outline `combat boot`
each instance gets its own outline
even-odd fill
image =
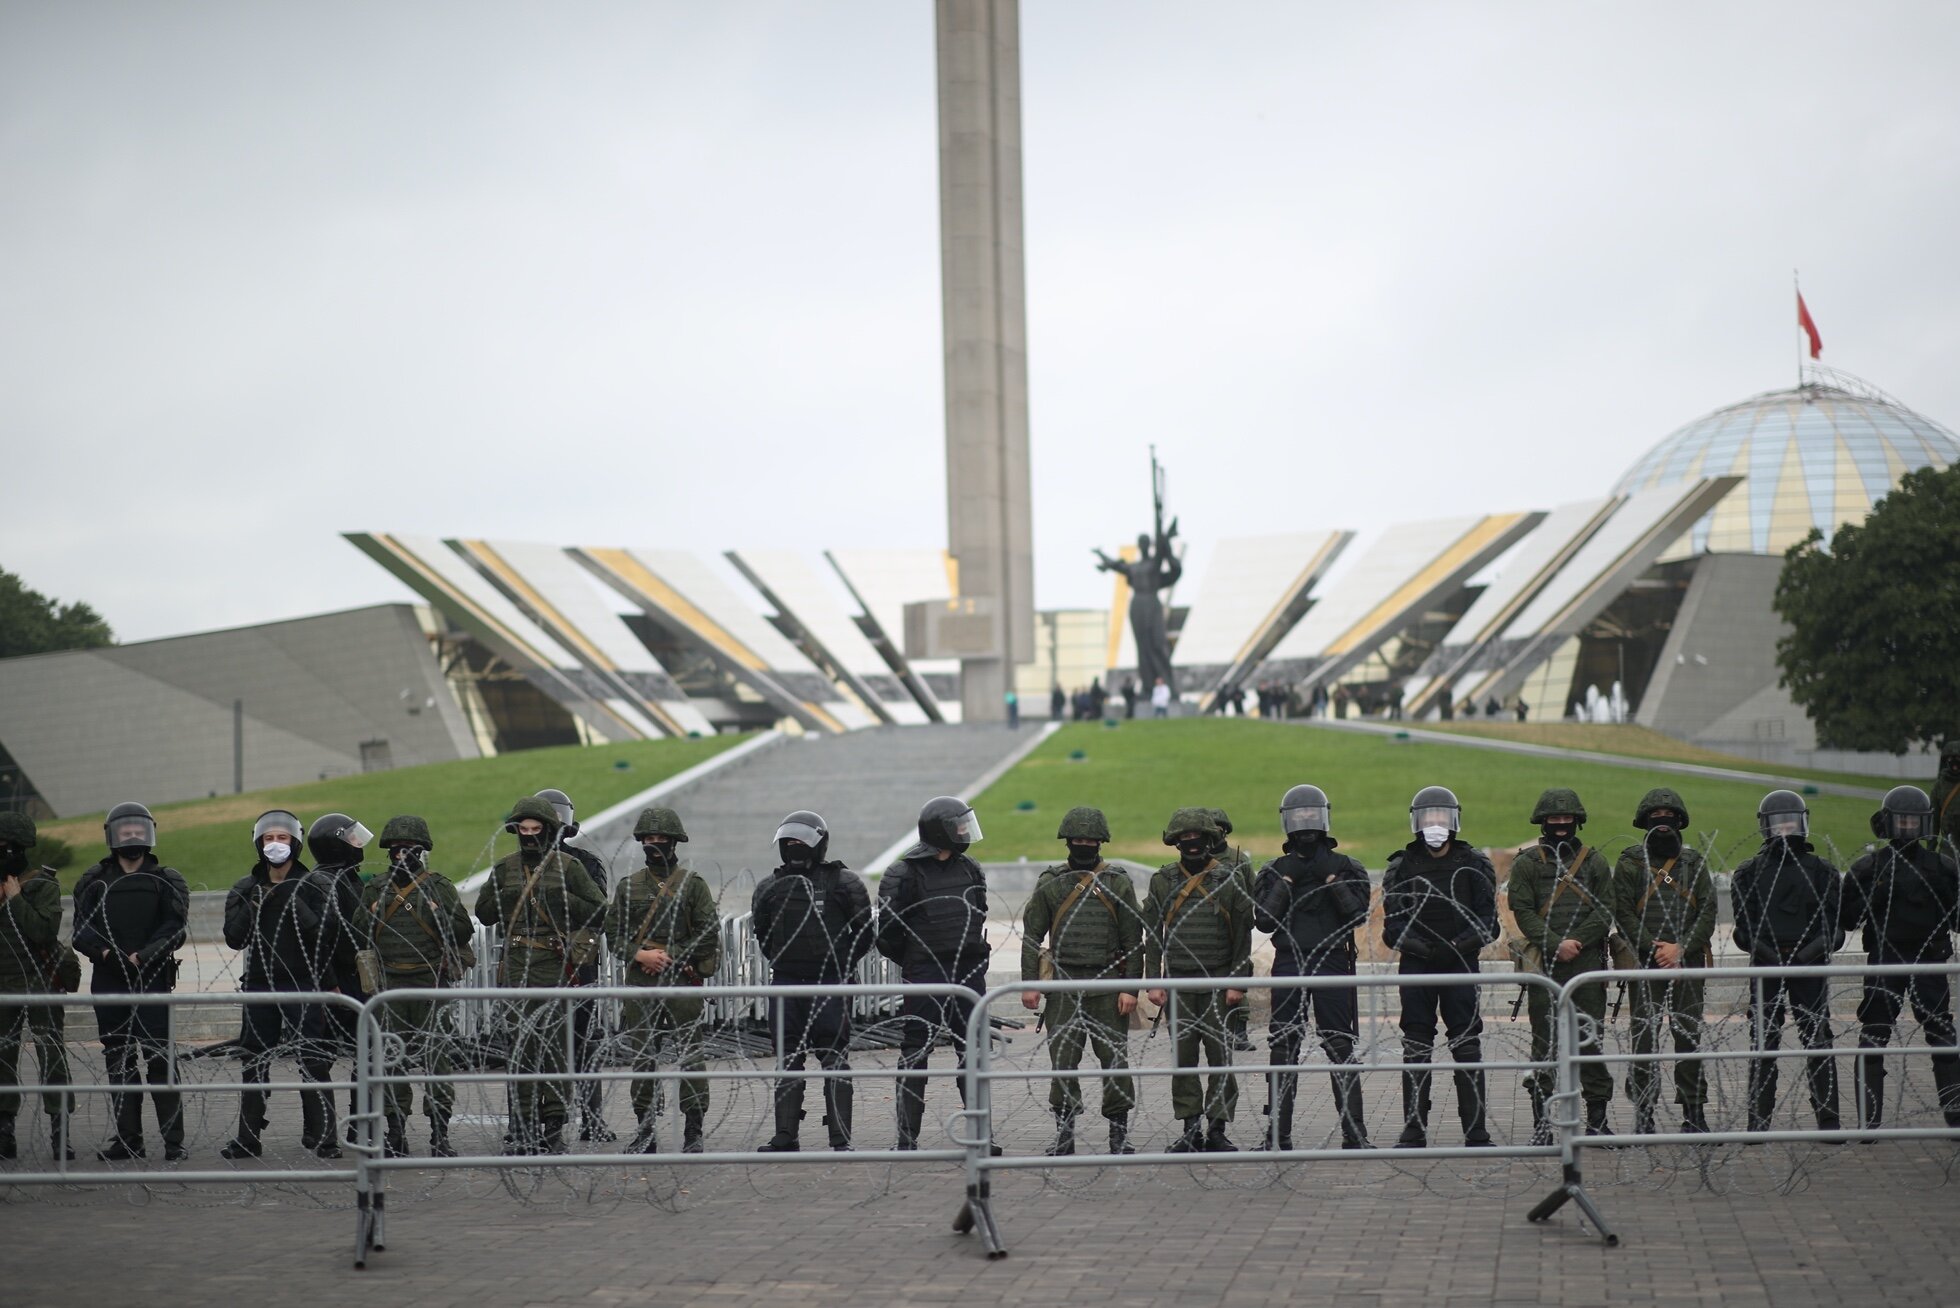
[[[684,1128],[682,1152],[698,1154],[704,1152],[703,1121],[703,1114],[700,1110],[684,1111]]]
[[[656,1133],[657,1115],[651,1112],[639,1119],[635,1132],[625,1147],[624,1152],[631,1154],[654,1154],[658,1152],[657,1131]],[[771,1148],[771,1144],[766,1144],[761,1148],[766,1151]]]
[[[1683,1119],[1682,1129],[1684,1133],[1707,1133],[1709,1129],[1706,1119],[1704,1107],[1700,1102],[1682,1105]]]
[[[1529,1143],[1534,1146],[1545,1146],[1554,1143],[1554,1132],[1548,1120],[1546,1101],[1544,1093],[1536,1084],[1527,1083],[1526,1087],[1532,1118],[1532,1130]]]
[[[1227,1122],[1222,1119],[1213,1119],[1210,1123],[1208,1132],[1204,1141],[1205,1152],[1239,1152],[1238,1147],[1226,1135]]]
[[[829,1145],[833,1151],[850,1151],[852,1147],[854,1086],[847,1078],[836,1078],[824,1082],[826,1111],[823,1121],[826,1128]]]
[[[1343,1150],[1373,1149],[1366,1132],[1362,1090],[1359,1074],[1349,1072],[1332,1074],[1336,1101],[1339,1108]],[[1291,1104],[1282,1123],[1288,1131],[1283,1138],[1290,1141]]]
[[[58,1161],[74,1161],[76,1156],[64,1126],[63,1116],[57,1115],[49,1118],[52,1157]]]
[[[1135,1153],[1135,1148],[1128,1140],[1127,1118],[1109,1118],[1109,1153],[1113,1155],[1130,1155]]]
[[[446,1110],[433,1110],[429,1113],[430,1133],[430,1156],[436,1158],[456,1157],[456,1152],[450,1141],[448,1132],[450,1115]]]
[[[1494,1144],[1486,1125],[1486,1075],[1480,1068],[1476,1070],[1458,1069],[1454,1074],[1454,1085],[1460,1122],[1463,1129],[1465,1147],[1490,1147]]]
[[[898,1151],[915,1151],[918,1147],[918,1140],[924,1116],[924,1103],[922,1090],[916,1097],[901,1087],[898,1105],[897,1136],[894,1147]]]
[[[18,1156],[18,1146],[15,1131],[15,1120],[12,1116],[0,1117],[0,1160],[15,1160]]]
[[[1960,1127],[1960,1058],[1950,1058],[1944,1056],[1934,1059],[1933,1078],[1945,1124],[1949,1127]]]
[[[1181,1135],[1166,1148],[1168,1153],[1188,1153],[1203,1152],[1205,1148],[1204,1121],[1202,1115],[1194,1115],[1183,1120],[1183,1129]]]
[[[1397,1148],[1427,1148],[1427,1124],[1431,1109],[1430,1087],[1432,1074],[1427,1071],[1417,1072],[1405,1072],[1403,1076],[1403,1104],[1405,1125],[1397,1140]]]
[[[773,1137],[758,1148],[762,1152],[800,1152],[800,1124],[804,1116],[803,1105],[806,1083],[800,1079],[778,1083],[774,1107],[775,1124]]]
[[[1074,1132],[1075,1114],[1065,1109],[1055,1111],[1057,1126],[1056,1138],[1045,1151],[1046,1156],[1073,1156],[1076,1151]]]
[[[1657,1127],[1654,1105],[1650,1102],[1638,1102],[1635,1106],[1635,1135],[1646,1135],[1656,1133]]]
[[[386,1127],[384,1143],[384,1156],[390,1158],[409,1157],[409,1148],[407,1143],[405,1121],[403,1116],[391,1113],[386,1115]]]
[[[320,1107],[320,1131],[312,1150],[314,1155],[322,1159],[337,1159],[343,1156],[339,1146],[335,1112],[331,1094],[326,1092],[316,1092],[315,1097]]]
[[[1585,1104],[1586,1120],[1585,1135],[1589,1137],[1611,1137],[1615,1135],[1608,1123],[1608,1103],[1604,1100],[1587,1100]]]
[[[538,1152],[547,1155],[560,1155],[566,1153],[565,1132],[565,1121],[562,1117],[548,1118],[544,1124]]]

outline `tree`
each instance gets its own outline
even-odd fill
[[[19,577],[0,568],[0,657],[99,647],[115,643],[109,624],[86,603],[77,602],[63,605],[27,587]]]
[[[1827,546],[1816,529],[1787,552],[1773,604],[1792,630],[1777,646],[1780,683],[1809,714],[1823,747],[1901,753],[1914,745],[1960,738],[1960,466],[1909,472],[1894,491],[1879,501],[1863,524],[1841,527]]]

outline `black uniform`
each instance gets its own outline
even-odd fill
[[[1419,838],[1391,856],[1384,875],[1384,943],[1401,953],[1398,972],[1404,976],[1477,973],[1481,950],[1498,937],[1495,869],[1486,857],[1456,837],[1434,852]],[[1466,1068],[1480,1063],[1482,1026],[1477,986],[1408,984],[1399,987],[1405,1063],[1430,1063],[1435,1042],[1439,1010],[1456,1065],[1455,1086],[1459,1116],[1467,1145],[1488,1145],[1484,1072]],[[1403,1087],[1405,1126],[1402,1143],[1424,1145],[1430,1105],[1431,1072],[1404,1072]]]
[[[1841,926],[1845,932],[1862,928],[1862,942],[1873,965],[1947,962],[1953,955],[1952,935],[1960,918],[1960,870],[1953,859],[1919,842],[1892,841],[1854,861],[1843,887]],[[1861,1049],[1885,1048],[1904,1005],[1909,1001],[1929,1045],[1952,1048],[1957,1044],[1948,977],[1942,972],[1918,976],[1866,976],[1858,1012]],[[1960,1127],[1960,1056],[1948,1052],[1932,1056],[1934,1081],[1946,1125]],[[1861,1126],[1881,1126],[1886,1072],[1884,1057],[1874,1054],[1862,1058]]]
[[[574,1070],[590,1073],[594,1068],[603,1031],[595,1001],[584,1001],[573,1005]],[[601,1081],[586,1080],[575,1083],[573,1096],[581,1112],[581,1139],[611,1140],[614,1136],[604,1121]],[[602,859],[594,852],[562,841],[560,848],[578,860],[604,897],[610,898],[607,869]],[[577,985],[594,985],[600,976],[598,962],[578,966],[574,974]]]
[[[848,984],[873,943],[870,896],[863,880],[838,861],[807,866],[782,866],[757,886],[752,901],[752,924],[760,948],[770,962],[772,985]],[[772,1037],[780,1053],[780,1070],[801,1072],[813,1050],[825,1071],[849,1072],[850,1000],[842,996],[776,999],[770,1005]],[[842,1075],[822,1080],[828,1141],[835,1150],[851,1146],[853,1082]],[[779,1080],[775,1092],[775,1141],[778,1147],[795,1147],[807,1084],[801,1077]]]
[[[178,967],[175,953],[187,936],[188,888],[182,875],[146,852],[139,868],[127,873],[113,854],[87,870],[76,884],[73,947],[92,962],[92,994],[166,994],[173,991]],[[140,1086],[146,1077],[152,1087],[171,1083],[168,1009],[157,1005],[104,1005],[97,1012],[109,1082],[118,1085]],[[111,1147],[139,1155],[142,1151],[141,1091],[112,1095],[113,1133]],[[153,1103],[167,1154],[181,1154],[184,1131],[179,1093],[152,1090]]]
[[[1750,953],[1752,963],[1759,966],[1820,964],[1841,944],[1841,879],[1835,867],[1815,854],[1806,839],[1781,837],[1766,840],[1758,853],[1737,867],[1732,880],[1735,942]],[[1833,1040],[1828,1008],[1828,982],[1824,977],[1760,979],[1752,984],[1752,1029],[1759,1031],[1758,1049],[1777,1051],[1787,1004],[1806,1049],[1830,1050]],[[1820,1130],[1840,1128],[1838,1089],[1834,1059],[1826,1054],[1807,1060],[1810,1099]],[[1779,1059],[1752,1060],[1749,1077],[1749,1130],[1767,1130],[1775,1107]]]
[[[332,959],[327,953],[330,885],[312,878],[308,868],[295,857],[281,880],[274,883],[263,857],[228,892],[223,914],[226,945],[244,953],[242,988],[247,993],[315,993],[332,990],[337,983]],[[242,1042],[245,1057],[241,1080],[248,1085],[268,1083],[274,1056],[282,1051],[296,1058],[303,1081],[330,1082],[335,1051],[325,1007],[317,1003],[244,1006]],[[304,1091],[302,1144],[309,1149],[332,1140],[336,1123],[328,1092]],[[242,1094],[237,1140],[245,1152],[255,1154],[266,1122],[266,1091],[248,1089]]]
[[[1366,872],[1358,862],[1337,851],[1337,841],[1328,835],[1308,846],[1299,842],[1260,871],[1254,889],[1254,926],[1273,937],[1273,976],[1354,976],[1357,953],[1353,933],[1366,922],[1372,893]],[[1270,1059],[1276,1064],[1297,1065],[1306,1033],[1308,1008],[1330,1063],[1352,1064],[1358,1031],[1357,993],[1353,988],[1274,990],[1269,1032]],[[1335,1072],[1331,1078],[1345,1144],[1359,1144],[1367,1139],[1358,1074]],[[1271,1093],[1266,1111],[1272,1116],[1270,1142],[1289,1148],[1298,1074],[1285,1074],[1278,1078],[1277,1106]]]
[[[323,903],[320,949],[330,968],[331,985],[360,1004],[370,997],[360,979],[355,957],[362,943],[354,925],[360,909],[364,884],[360,863],[322,864],[310,874]],[[330,1059],[354,1054],[357,1037],[358,1018],[352,1010],[336,1005],[324,1009],[324,1031],[331,1048]],[[358,1092],[348,1089],[348,1111],[350,1118],[358,1111]],[[355,1133],[355,1123],[348,1121],[347,1138],[351,1143]]]
[[[974,991],[974,999],[909,996],[902,1002],[898,1118],[899,1148],[915,1148],[924,1112],[925,1068],[937,1032],[944,1031],[954,1047],[962,1070],[966,1064],[968,1026],[977,997],[984,988],[991,953],[984,931],[988,907],[985,872],[965,853],[941,860],[934,849],[920,843],[907,852],[881,879],[877,942],[878,952],[900,965],[904,981],[915,984],[956,984]],[[961,1101],[965,1103],[965,1082],[960,1080]]]

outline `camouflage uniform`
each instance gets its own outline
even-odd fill
[[[1710,944],[1717,921],[1718,901],[1713,877],[1701,853],[1684,842],[1673,857],[1658,858],[1645,841],[1625,847],[1616,863],[1613,892],[1614,920],[1644,970],[1655,968],[1655,945],[1665,942],[1681,947],[1680,967],[1707,967],[1711,961]],[[1700,1060],[1688,1056],[1700,1051],[1706,983],[1698,980],[1673,980],[1664,982],[1630,981],[1626,987],[1632,1015],[1632,1050],[1637,1056],[1657,1053],[1663,1024],[1670,1028],[1677,1059],[1674,1070],[1675,1098],[1691,1128],[1700,1126],[1707,1095],[1706,1072]],[[1635,1061],[1628,1069],[1626,1090],[1643,1130],[1651,1129],[1659,1076],[1658,1064]],[[1684,801],[1671,789],[1657,787],[1641,799],[1634,825],[1644,830],[1652,810],[1664,808],[1679,813],[1683,830],[1689,819]]]
[[[57,994],[56,966],[70,953],[58,938],[63,911],[60,888],[51,869],[21,871],[19,894],[0,901],[0,994]],[[0,1086],[18,1086],[21,1049],[30,1037],[36,1045],[44,1085],[57,1086],[70,1083],[61,1008],[55,1004],[0,1009]],[[36,844],[36,827],[24,814],[0,814],[0,838],[24,850]],[[0,1094],[0,1158],[15,1157],[14,1123],[20,1106],[18,1094]],[[43,1091],[42,1105],[49,1118],[57,1155],[72,1157],[61,1134],[62,1092]]]
[[[1251,855],[1242,847],[1232,845],[1229,840],[1234,828],[1226,811],[1211,807],[1208,811],[1218,825],[1220,833],[1213,843],[1212,853],[1221,862],[1231,867],[1242,882],[1244,891],[1249,898],[1253,893],[1256,877],[1256,865]],[[1228,1041],[1236,1052],[1249,1052],[1253,1047],[1248,1035],[1250,1008],[1249,993],[1241,995],[1237,1002],[1227,1006],[1226,1021]]]

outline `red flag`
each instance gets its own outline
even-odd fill
[[[1813,359],[1818,359],[1821,354],[1821,336],[1800,292],[1798,292],[1797,299],[1799,326],[1807,333],[1809,344],[1809,356]]]

